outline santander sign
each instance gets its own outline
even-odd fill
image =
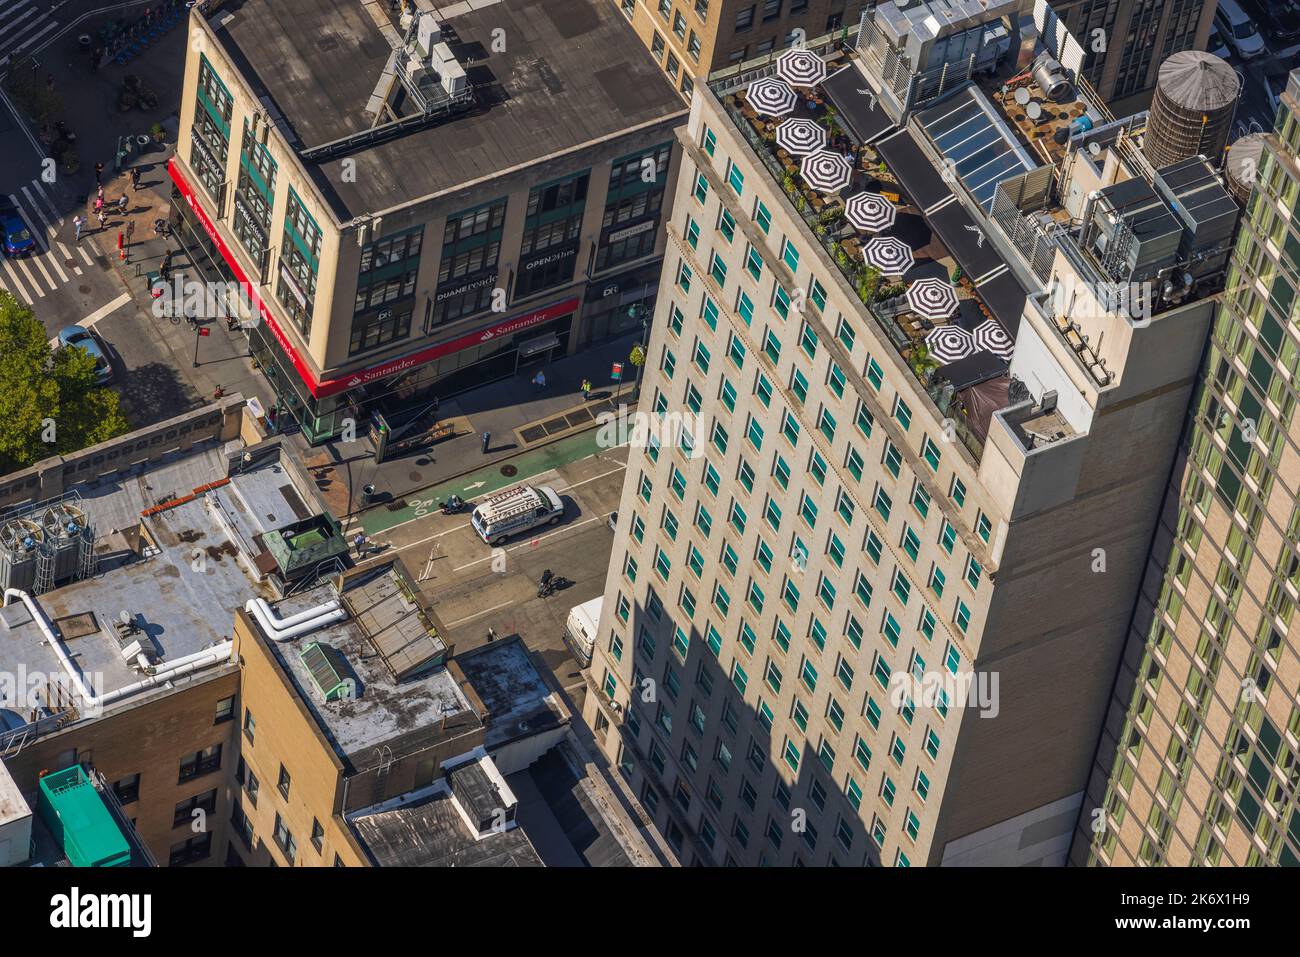
[[[405,371],[446,355],[489,342],[494,339],[528,329],[573,311],[579,306],[578,297],[572,297],[546,305],[480,330],[427,346],[419,350],[337,378],[320,379],[283,330],[258,292],[257,285],[250,280],[202,206],[201,202],[177,166],[174,157],[168,162],[168,171],[174,183],[235,276],[247,290],[259,313],[313,396],[324,398],[399,372]]]

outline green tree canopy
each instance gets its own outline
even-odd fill
[[[129,427],[119,408],[119,396],[112,390],[96,387],[95,361],[80,348],[52,350],[43,324],[9,294],[0,291],[0,474],[22,469],[52,455],[70,453],[125,433]]]

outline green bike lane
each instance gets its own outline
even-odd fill
[[[549,471],[611,449],[600,442],[601,429],[590,429],[581,433],[558,440],[545,446],[494,462],[407,496],[401,504],[391,503],[374,506],[358,515],[348,533],[355,532],[357,523],[369,537],[434,511],[453,493],[467,499],[477,499]],[[510,475],[502,474],[502,467],[511,466],[516,470]]]

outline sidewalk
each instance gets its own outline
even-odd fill
[[[587,430],[565,433],[554,441],[521,442],[515,431],[584,404],[579,387],[584,376],[594,383],[590,404],[601,404],[613,396],[616,384],[609,381],[612,363],[623,361],[625,375],[618,401],[631,403],[633,367],[625,360],[639,336],[635,334],[602,343],[543,367],[547,384],[543,391],[531,384],[538,367],[532,367],[505,379],[440,402],[441,420],[468,419],[469,431],[431,446],[375,466],[371,442],[361,434],[353,444],[337,440],[312,448],[299,433],[290,437],[298,456],[316,480],[322,498],[336,516],[343,517],[361,511],[361,489],[369,483],[376,487],[375,505],[369,507],[362,527],[376,532],[441,502],[453,489],[466,497],[490,493],[518,479],[595,453],[596,449],[595,419]],[[483,454],[481,434],[491,432],[490,452]],[[476,487],[465,494],[454,480]]]

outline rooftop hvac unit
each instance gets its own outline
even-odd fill
[[[465,92],[468,88],[468,82],[466,73],[459,63],[453,60],[449,63],[442,64],[440,71],[440,80],[442,88],[449,95],[456,96]]]
[[[442,41],[441,24],[437,17],[430,13],[423,13],[420,17],[416,32],[416,41],[422,56],[427,56],[431,54],[435,45]]]

